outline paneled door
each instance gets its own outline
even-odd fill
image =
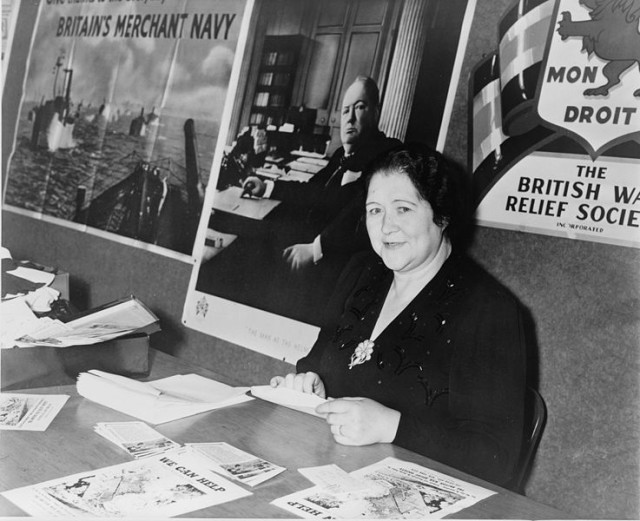
[[[376,81],[383,92],[402,0],[323,0],[320,4],[312,37],[312,46],[309,56],[303,89],[303,102],[305,107],[318,109],[316,124],[329,127],[332,139],[329,149],[330,153],[340,146],[340,107],[343,94],[346,89],[357,76],[364,75],[370,76]]]

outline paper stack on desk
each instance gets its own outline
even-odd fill
[[[66,322],[46,317],[38,318],[20,301],[3,302],[2,313],[11,318],[12,326],[8,333],[3,332],[0,338],[3,347],[32,347],[43,346],[64,348],[72,346],[96,344],[134,333],[143,333],[150,334],[160,329],[158,317],[147,306],[134,296],[130,296],[76,315]]]
[[[119,411],[152,424],[160,424],[208,411],[252,400],[246,393],[249,387],[233,387],[195,374],[177,375],[150,382],[143,382],[101,371],[92,370],[78,375],[77,390],[80,395],[92,401]]]

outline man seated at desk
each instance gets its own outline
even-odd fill
[[[356,200],[362,193],[362,174],[368,163],[377,155],[401,143],[397,140],[388,138],[378,129],[380,111],[378,86],[371,78],[360,76],[350,85],[343,98],[340,133],[342,145],[334,154],[328,164],[306,183],[263,180],[257,177],[248,177],[244,184],[245,193],[258,197],[268,197],[297,207],[304,216],[309,230],[316,230],[317,234],[312,242],[306,242],[290,245],[283,251],[283,258],[293,270],[299,270],[318,263],[326,255],[336,252],[342,254],[356,251],[368,245],[365,234],[359,232],[358,222],[360,217]]]
[[[305,183],[282,180],[270,181],[251,175],[244,181],[243,190],[245,195],[282,201],[262,222],[244,230],[236,241],[210,261],[214,265],[201,267],[196,289],[307,323],[315,323],[332,286],[352,254],[370,246],[361,219],[364,188],[363,176],[367,166],[376,156],[401,143],[397,140],[386,137],[378,128],[380,107],[378,87],[370,77],[358,77],[347,89],[343,98],[341,124],[342,145],[334,154],[327,165]]]

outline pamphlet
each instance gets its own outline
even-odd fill
[[[186,445],[196,452],[204,456],[207,461],[199,460],[205,465],[211,464],[211,469],[237,481],[252,486],[259,484],[277,475],[286,470],[285,468],[272,463],[236,448],[224,442],[216,443],[193,443]]]
[[[95,432],[119,446],[136,459],[152,456],[172,450],[180,447],[180,444],[169,439],[145,423],[140,421],[133,421],[129,422],[102,422],[97,424],[94,427]]]
[[[271,503],[302,518],[369,519],[422,519],[431,518],[438,519],[460,511],[496,493],[494,492],[412,463],[389,457],[377,463],[350,473],[353,478],[372,483],[367,491],[358,486],[351,488],[355,482],[339,490],[332,486],[317,486],[276,499]]]
[[[49,518],[126,517],[173,517],[244,497],[252,493],[204,467],[193,456],[193,452],[183,449],[177,449],[170,452],[139,460],[95,470],[91,470],[33,485],[2,492],[4,497],[32,516]]]
[[[0,430],[12,430],[45,431],[70,397],[67,395],[39,395],[15,393],[0,393]]]
[[[78,374],[77,389],[80,395],[95,402],[152,424],[159,424],[187,417],[196,414],[252,400],[246,393],[249,387],[234,387],[195,374],[177,375],[150,382],[144,382],[98,370],[92,370]]]
[[[263,385],[261,386],[255,386],[251,387],[251,394],[256,397],[261,399],[316,416],[322,417],[322,415],[317,414],[315,410],[317,406],[325,402],[326,400],[314,394],[306,393],[283,387],[272,387],[269,385]]]

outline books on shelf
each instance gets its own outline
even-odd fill
[[[272,72],[267,72],[260,74],[259,78],[258,83],[261,86],[271,86],[273,83],[274,77],[274,73]]]
[[[290,66],[294,63],[295,59],[295,53],[291,51],[269,51],[264,54],[263,59],[263,66]]]
[[[263,65],[269,66],[273,66],[276,65],[278,58],[278,53],[275,51],[272,51],[265,53],[263,59]]]
[[[255,97],[254,104],[256,106],[261,107],[265,107],[269,105],[269,100],[270,96],[268,92],[257,92]]]
[[[247,401],[253,399],[245,394],[250,389],[245,387],[234,387],[195,374],[177,375],[150,382],[144,382],[118,375],[96,370],[91,370],[79,374],[77,382],[77,390],[80,395],[90,400],[152,424],[160,424]]]

